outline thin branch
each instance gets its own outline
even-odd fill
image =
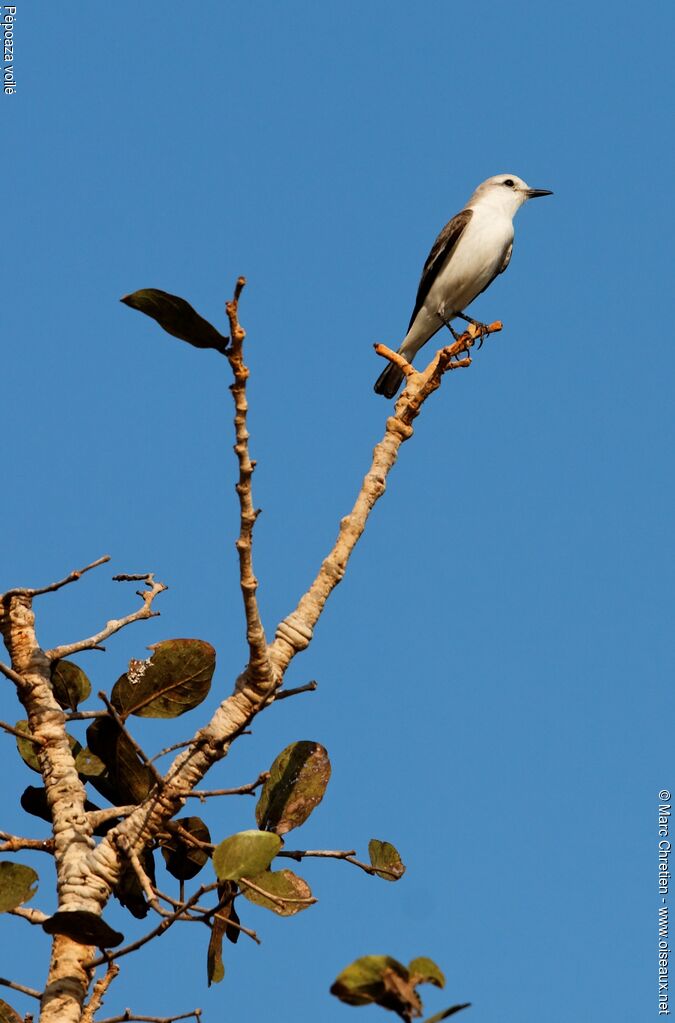
[[[67,721],[85,720],[94,719],[107,716],[107,711],[76,711],[74,712],[68,712],[65,716]]]
[[[41,911],[36,909],[20,906],[6,911],[10,914],[21,918],[34,925],[41,925],[50,917]]]
[[[396,879],[400,877],[400,873],[383,867],[374,867],[355,858],[356,850],[348,850],[344,851],[336,850],[284,850],[277,853],[276,856],[291,858],[299,862],[304,858],[331,858],[346,861],[356,866],[371,876],[387,874]]]
[[[110,985],[120,972],[120,968],[114,963],[110,962],[103,977],[96,982],[93,988],[91,996],[88,1003],[82,1012],[81,1023],[94,1023],[94,1018],[96,1013],[100,1008],[103,1002],[104,997]]]
[[[22,596],[31,598],[40,595],[55,591],[69,584],[79,580],[83,574],[110,561],[110,556],[106,555],[80,569],[72,571],[69,575],[59,581],[40,588],[16,588],[9,590],[1,596],[7,597]]]
[[[54,848],[54,839],[32,839],[14,835],[0,830],[0,852],[15,852],[25,849],[29,849],[53,854]]]
[[[150,906],[161,916],[170,916],[170,914],[162,908],[154,892],[151,880],[144,869],[137,854],[133,850],[128,839],[122,835],[116,837],[116,844],[120,851],[128,860],[136,876],[145,897]]]
[[[230,324],[231,343],[226,353],[235,380],[230,388],[235,404],[234,420],[236,440],[234,447],[239,467],[239,479],[235,488],[239,497],[240,511],[240,533],[235,545],[239,556],[240,582],[246,619],[249,660],[247,676],[249,682],[264,689],[272,689],[273,678],[267,650],[267,644],[256,596],[258,582],[253,572],[252,541],[253,529],[259,510],[255,509],[252,498],[251,481],[255,466],[249,455],[249,434],[247,426],[248,403],[246,389],[249,371],[243,360],[243,344],[245,333],[238,320],[238,303],[246,278],[240,277],[237,282],[233,299],[225,305]]]
[[[86,969],[93,969],[98,966],[125,956],[137,950],[154,938],[162,934],[171,926],[208,891],[213,890],[218,884],[204,886],[198,890],[172,914],[163,918],[155,928],[142,937],[126,946],[113,952],[106,952],[100,956],[86,963]]]
[[[151,757],[149,762],[152,763],[171,752],[189,746],[193,742],[193,738],[189,740],[178,742],[163,749]]]
[[[210,908],[201,906],[197,903],[192,907],[194,912],[199,914],[186,916],[182,919],[192,922],[206,923],[207,925],[211,917],[220,910],[231,897],[228,895],[223,895],[216,905]],[[261,945],[261,940],[254,930],[248,928],[239,922],[228,920],[228,927],[234,927],[252,939],[256,944]],[[175,907],[179,907],[182,903],[165,894],[153,886],[153,890],[157,896]],[[219,886],[217,884],[210,887],[215,888]]]
[[[0,728],[18,738],[31,742],[35,745],[40,747],[44,747],[45,743],[44,741],[24,731],[22,731],[0,720]]]
[[[0,985],[10,988],[35,999],[40,1000],[42,996],[41,992],[29,987],[17,983],[5,978],[0,977]]]
[[[244,885],[282,908],[286,904],[295,904],[310,905],[315,904],[318,900],[313,897],[306,898],[298,897],[286,897],[273,894],[260,887],[245,877],[240,877],[237,883],[240,885]]]
[[[93,830],[102,824],[114,819],[127,817],[137,809],[137,803],[123,806],[115,806],[87,812],[87,817],[91,827]]]
[[[214,790],[194,790],[180,794],[188,798],[198,798],[203,802],[208,798],[221,796],[238,795],[253,795],[256,789],[266,781],[269,776],[269,771],[264,771],[254,782],[233,788]]]
[[[10,667],[2,662],[0,662],[0,672],[16,685],[23,686],[24,680],[20,674],[15,671]]]
[[[202,1014],[202,1010],[198,1008],[187,1013],[166,1017],[140,1015],[134,1014],[131,1009],[126,1009],[123,1014],[113,1017],[109,1017],[99,1021],[99,1023],[127,1023],[127,1021],[140,1021],[140,1023],[174,1023],[177,1021],[192,1018],[199,1020]]]
[[[158,616],[159,612],[152,610],[152,603],[157,596],[168,588],[165,584],[155,581],[153,572],[142,576],[116,576],[112,578],[116,581],[135,581],[139,579],[146,582],[148,589],[136,593],[143,599],[143,605],[135,612],[117,620],[110,620],[102,630],[93,636],[70,644],[66,644],[46,651],[46,656],[52,660],[58,660],[84,650],[99,648],[102,642],[131,623]]]
[[[302,686],[290,689],[280,689],[275,693],[274,702],[276,702],[302,693],[315,691],[318,687],[318,681],[313,680]]]
[[[439,387],[444,373],[452,369],[472,364],[468,357],[460,362],[453,361],[456,356],[468,353],[478,337],[501,329],[501,323],[494,323],[482,331],[472,326],[451,345],[438,351],[430,364],[421,372],[414,371],[407,376],[406,385],[395,406],[394,413],[387,418],[385,436],[375,447],[370,467],[364,479],[351,512],[341,520],[338,536],[332,549],[322,563],[315,579],[294,610],[277,628],[275,639],[269,648],[269,655],[277,675],[283,676],[293,657],[308,646],[312,639],[314,628],[331,593],[344,576],[349,558],[364,530],[370,513],[386,489],[386,479],[396,460],[400,446],[413,435],[412,423],[419,414],[424,401]],[[381,344],[375,350],[398,366],[401,357]]]

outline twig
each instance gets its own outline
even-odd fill
[[[138,856],[134,851],[130,844],[129,840],[123,834],[116,837],[115,843],[122,853],[128,860],[135,874],[147,901],[154,910],[161,916],[170,916],[170,914],[162,908],[154,892],[152,883],[142,865]]]
[[[194,790],[179,794],[187,798],[198,798],[203,802],[208,798],[221,796],[238,795],[253,795],[256,789],[266,781],[269,776],[269,771],[264,771],[254,782],[234,788],[214,790]]]
[[[69,584],[79,580],[83,574],[101,565],[110,561],[110,556],[106,555],[80,569],[72,571],[69,575],[59,581],[40,588],[15,588],[7,591],[2,596],[7,597],[20,596],[33,597],[55,591]]]
[[[384,873],[398,879],[401,873],[382,867],[374,867],[355,858],[356,850],[348,850],[344,851],[336,850],[284,850],[275,854],[279,857],[291,858],[299,862],[304,858],[312,857],[317,858],[332,858],[348,862],[358,867],[371,876],[375,876]]]
[[[0,977],[0,985],[10,988],[33,998],[40,1000],[42,996],[41,992],[5,978]]]
[[[302,693],[315,691],[318,687],[318,681],[313,680],[302,686],[290,689],[280,689],[275,693],[274,702],[276,702]]]
[[[97,810],[89,811],[87,817],[92,830],[112,819],[127,817],[137,809],[137,804],[121,806],[115,806]]]
[[[222,908],[222,907],[232,896],[225,894],[221,898],[216,905],[210,908],[201,906],[198,904],[193,905],[193,911],[199,913],[199,915],[191,915],[184,918],[186,921],[203,923],[208,923],[209,919]],[[244,926],[243,924],[230,920],[227,925],[234,927],[252,939],[260,946],[261,940],[255,931]],[[153,885],[153,890],[157,896],[176,908],[182,903],[161,892]],[[210,887],[215,888],[219,886],[217,884]]]
[[[137,950],[154,938],[162,934],[171,926],[208,891],[218,886],[217,885],[204,886],[196,891],[192,897],[185,902],[173,913],[163,918],[155,928],[142,937],[126,946],[113,952],[106,952],[86,964],[86,969],[93,969],[98,966],[127,955]]]
[[[145,766],[150,770],[157,785],[162,786],[164,782],[163,777],[128,730],[124,721],[110,701],[104,691],[100,691],[98,695],[106,707],[108,713],[113,719],[122,731]]]
[[[150,764],[167,754],[176,750],[189,746],[194,741],[190,738],[189,740],[178,742],[165,748],[150,758]]]
[[[198,1008],[188,1013],[166,1017],[138,1015],[128,1009],[121,1015],[106,1018],[97,1022],[99,1023],[128,1023],[128,1021],[140,1021],[140,1023],[174,1023],[177,1021],[192,1018],[199,1020],[202,1014],[202,1010]]]
[[[73,712],[68,712],[65,716],[67,721],[86,720],[99,718],[107,715],[107,711],[77,711]]]
[[[114,963],[110,962],[103,977],[98,980],[93,987],[92,994],[88,1003],[82,1012],[81,1023],[93,1023],[95,1015],[101,1006],[106,992],[110,985],[119,973],[121,969]]]
[[[14,682],[17,686],[23,686],[24,680],[20,674],[15,671],[10,667],[2,662],[0,662],[0,673],[6,676],[9,680]]]
[[[25,849],[30,849],[53,854],[54,846],[54,839],[32,839],[14,835],[0,830],[0,852],[14,852]]]
[[[273,894],[265,890],[245,877],[240,877],[237,883],[241,886],[242,884],[251,889],[272,902],[282,907],[286,904],[297,904],[310,905],[314,904],[318,901],[315,897],[304,898],[286,897]]]
[[[20,906],[6,911],[10,914],[26,920],[33,925],[40,925],[50,918],[48,915],[39,910]]]
[[[52,660],[58,660],[84,650],[99,648],[102,642],[128,625],[134,622],[159,616],[159,612],[152,610],[152,603],[159,594],[168,588],[165,584],[155,581],[153,572],[142,576],[116,576],[112,578],[116,581],[135,581],[139,579],[146,582],[148,589],[137,592],[143,601],[143,605],[135,612],[117,620],[110,620],[102,630],[93,636],[70,644],[66,644],[46,651],[46,655]]]
[[[45,744],[44,740],[38,738],[27,732],[22,731],[0,720],[0,728],[18,738],[31,742],[35,745],[43,748]]]
[[[235,403],[235,415],[234,420],[236,440],[234,447],[239,467],[239,479],[235,488],[239,497],[240,511],[240,533],[235,545],[239,556],[240,582],[246,619],[249,660],[247,671],[248,682],[266,689],[272,689],[273,677],[267,651],[267,644],[256,597],[258,583],[253,571],[252,542],[253,528],[259,511],[254,508],[251,489],[251,481],[255,466],[249,455],[247,420],[248,405],[246,387],[249,371],[243,360],[243,344],[245,333],[238,320],[238,301],[246,281],[242,276],[237,282],[233,299],[225,305],[230,324],[231,342],[226,354],[235,379],[230,388]]]
[[[401,445],[413,435],[412,423],[419,414],[423,403],[440,385],[443,373],[462,364],[452,361],[456,356],[469,351],[479,333],[473,327],[451,345],[438,351],[430,364],[420,373],[408,374],[406,386],[396,404],[394,414],[387,418],[385,436],[375,447],[370,467],[364,479],[351,512],[341,520],[338,536],[331,550],[322,563],[315,579],[292,613],[279,624],[273,643],[269,646],[269,655],[277,675],[282,677],[295,654],[307,648],[312,639],[313,630],[331,593],[344,576],[349,558],[364,530],[371,511],[385,490],[387,476],[394,465]],[[396,354],[380,344],[375,350],[398,365]],[[481,333],[491,333],[502,328],[500,323],[493,323]]]

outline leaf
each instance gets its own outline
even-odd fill
[[[61,707],[67,710],[76,711],[79,704],[87,699],[91,693],[91,685],[87,676],[79,666],[72,662],[66,660],[62,660],[55,663],[52,669],[51,680],[55,698]]]
[[[405,867],[396,848],[390,843],[371,838],[368,848],[371,865],[376,869],[377,876],[389,881],[397,881],[405,873]]]
[[[23,1023],[23,1019],[8,1003],[1,999],[0,1000],[0,1023]]]
[[[87,737],[89,748],[106,766],[116,798],[114,802],[120,801],[119,805],[126,803],[137,803],[143,800],[154,785],[154,777],[150,768],[143,764],[130,741],[116,721],[109,717],[99,717],[87,728]]]
[[[149,910],[149,906],[135,871],[131,865],[127,863],[123,869],[119,879],[112,892],[123,907],[127,908],[136,919],[145,919]],[[147,848],[140,857],[143,868],[154,885],[155,879],[155,866],[153,852]]]
[[[331,774],[331,767],[326,749],[318,743],[309,741],[300,741],[291,744],[282,751],[271,766],[269,778],[265,781],[256,808],[256,820],[261,829],[282,835],[304,823],[316,806],[321,802]]]
[[[0,913],[14,909],[33,898],[37,890],[38,875],[33,869],[18,863],[7,861],[0,861]]]
[[[223,336],[207,321],[201,317],[186,300],[158,289],[151,288],[139,290],[123,297],[121,302],[155,319],[163,329],[172,335],[198,348],[212,348],[222,353],[227,347],[229,339]]]
[[[209,852],[192,845],[178,833],[172,831],[170,838],[162,841],[162,853],[168,870],[176,879],[184,881],[194,878],[209,859]],[[178,819],[174,822],[200,842],[211,843],[210,831],[202,819],[196,816],[191,816]]]
[[[445,976],[437,965],[430,959],[426,957],[418,957],[411,961],[408,966],[411,982],[416,986],[421,983],[430,983],[439,988],[445,987]]]
[[[458,1004],[427,1018],[423,1023],[439,1023],[458,1012],[471,1006],[471,1003],[464,1003],[462,1004]]]
[[[215,667],[215,650],[209,643],[195,639],[175,639],[161,642],[149,648],[154,652],[147,661],[132,660],[128,671],[116,682],[111,695],[111,703],[123,717],[133,714],[140,717],[161,718],[175,718],[199,705],[208,694]]]
[[[215,914],[211,926],[211,931],[207,951],[207,980],[209,988],[212,983],[220,983],[224,977],[225,971],[222,956],[222,941],[225,934],[226,926],[226,920],[219,914]]]
[[[265,871],[256,876],[241,878],[240,882],[240,888],[244,896],[253,903],[270,910],[281,916],[289,916],[294,915],[309,907],[316,902],[307,883],[291,871],[286,869],[275,872]],[[274,898],[267,898],[247,885],[248,880]]]
[[[388,971],[396,973],[404,979],[408,979],[407,969],[392,957],[380,955],[368,955],[356,960],[343,970],[330,988],[330,992],[344,1002],[351,1005],[363,1005],[375,1002],[381,1004],[380,1000],[385,994],[384,977]]]
[[[230,836],[217,846],[213,854],[213,864],[218,880],[237,880],[243,876],[252,877],[266,870],[281,846],[281,839],[276,835],[264,831],[248,830]]]
[[[112,928],[99,916],[92,912],[83,910],[59,911],[42,923],[43,931],[49,934],[59,934],[64,935],[83,945],[94,945],[100,948],[114,947],[122,943],[124,936]]]
[[[27,738],[23,739],[16,736],[16,743],[18,751],[25,764],[30,768],[37,773],[41,773],[41,771],[37,757],[37,748],[36,743]],[[15,728],[28,736],[32,734],[27,720],[21,720],[16,722]],[[80,745],[74,737],[68,735],[68,739],[72,753],[76,757],[81,748]]]

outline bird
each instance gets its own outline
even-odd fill
[[[446,224],[434,242],[423,269],[407,333],[397,352],[410,363],[421,347],[445,325],[458,338],[449,322],[458,317],[479,327],[484,326],[465,314],[466,307],[493,282],[495,278],[506,270],[511,258],[514,236],[513,217],[527,200],[553,194],[550,190],[531,188],[515,174],[503,173],[488,178],[477,187],[463,209]],[[404,373],[390,362],[375,382],[374,391],[392,399],[399,390]]]

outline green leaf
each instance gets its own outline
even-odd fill
[[[390,843],[371,838],[368,846],[371,865],[375,868],[378,876],[389,881],[397,881],[405,873],[405,867],[396,848]]]
[[[76,711],[79,704],[87,699],[91,693],[91,685],[87,676],[79,666],[72,662],[66,660],[62,660],[55,663],[52,669],[51,679],[54,695],[60,706],[67,710]]]
[[[1,999],[0,1000],[0,1023],[23,1023],[23,1019],[8,1003]]]
[[[168,870],[176,879],[184,881],[194,878],[209,859],[209,852],[191,844],[178,833],[171,831],[170,838],[162,841],[162,853]],[[200,817],[193,816],[178,819],[174,822],[200,842],[211,843],[211,838],[208,827]]]
[[[342,972],[331,987],[330,992],[349,1005],[362,1005],[374,1003],[395,1012],[403,1019],[408,1021],[421,1015],[422,1004],[405,966],[389,956],[365,956],[355,961]]]
[[[266,870],[281,846],[281,840],[277,835],[264,831],[248,830],[230,836],[217,846],[213,854],[213,864],[218,880],[237,880],[243,876],[252,877]]]
[[[33,898],[37,890],[38,875],[32,868],[8,861],[0,861],[0,913],[14,909]]]
[[[458,1012],[471,1006],[471,1003],[464,1003],[462,1004],[458,1004],[427,1018],[423,1023],[439,1023]]]
[[[64,935],[83,945],[93,945],[100,948],[114,947],[122,943],[124,935],[110,927],[101,917],[89,911],[81,910],[59,911],[42,923],[43,931],[49,934],[59,934]]]
[[[116,682],[111,695],[111,702],[122,717],[132,714],[142,717],[159,718],[174,718],[198,706],[208,694],[215,667],[215,650],[209,643],[194,639],[175,639],[161,642],[149,648],[154,652],[147,661],[131,660],[128,671]]]
[[[222,943],[226,928],[226,920],[219,914],[216,913],[211,924],[211,929],[207,952],[207,980],[209,988],[212,983],[220,983],[223,979],[225,975],[225,970],[222,955]]]
[[[87,728],[87,738],[90,751],[103,762],[108,771],[107,788],[112,788],[112,801],[121,804],[142,802],[154,785],[154,777],[151,770],[139,758],[133,746],[116,721],[108,717],[99,717]],[[91,780],[94,784],[102,779],[92,776]]]
[[[291,744],[282,751],[271,766],[269,778],[265,781],[256,808],[256,820],[261,829],[282,835],[304,823],[316,806],[321,802],[331,774],[331,767],[326,749],[318,743],[309,741],[300,741]]]
[[[37,773],[41,773],[41,771],[37,757],[37,747],[35,743],[28,738],[24,739],[17,737],[16,742],[18,751],[25,764]],[[27,720],[21,720],[16,723],[15,728],[28,736],[32,734]],[[77,756],[81,748],[77,740],[68,734],[68,739],[73,756]]]
[[[123,297],[121,302],[155,319],[166,332],[198,348],[212,348],[222,353],[227,347],[229,339],[223,336],[207,321],[200,316],[188,302],[181,298],[158,289],[151,288],[139,290]]]
[[[265,871],[255,876],[242,878],[239,883],[243,895],[251,902],[272,911],[281,916],[290,916],[302,911],[316,902],[307,883],[291,871],[286,869],[275,872]],[[248,880],[271,897],[267,897],[247,885]]]
[[[445,976],[437,965],[430,959],[426,957],[418,957],[411,961],[408,966],[408,970],[411,978],[411,982],[416,986],[422,983],[430,983],[439,988],[445,987]]]

